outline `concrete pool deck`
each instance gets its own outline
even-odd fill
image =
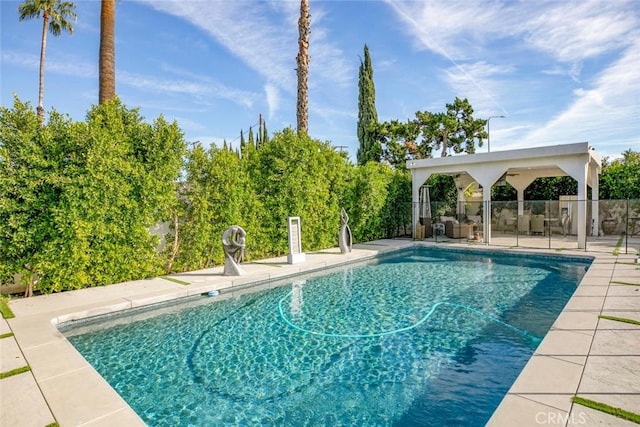
[[[0,380],[0,426],[44,426],[56,421],[62,426],[128,426],[145,425],[140,418],[75,349],[57,329],[57,325],[65,322],[200,294],[213,290],[224,290],[241,293],[249,292],[248,283],[274,281],[292,275],[321,270],[372,257],[382,252],[403,247],[433,244],[404,240],[381,240],[355,246],[352,254],[340,255],[338,248],[307,254],[305,263],[290,265],[281,257],[244,264],[245,276],[237,277],[222,276],[222,267],[169,276],[189,285],[158,278],[9,301],[16,318],[6,320],[0,318],[0,335],[12,332],[13,336],[0,339],[0,373],[29,364],[31,371]],[[489,421],[493,426],[578,425],[637,425],[572,403],[571,397],[577,395],[640,413],[640,326],[602,319],[597,316],[603,314],[640,320],[640,269],[633,256],[565,250],[560,255],[591,256],[595,260],[572,297]],[[510,249],[508,251],[559,254],[554,250]],[[505,250],[500,248],[477,245],[476,249]],[[467,243],[446,245],[468,249]],[[615,282],[633,283],[626,286]]]

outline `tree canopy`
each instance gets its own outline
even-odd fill
[[[600,199],[640,199],[640,152],[629,149],[622,153],[622,158],[613,161],[609,163],[607,158],[603,159],[603,170],[600,179]]]
[[[403,169],[407,160],[427,158],[433,157],[433,152],[439,150],[442,157],[455,153],[475,153],[476,144],[482,147],[483,139],[488,136],[485,130],[486,120],[473,118],[473,108],[467,99],[461,99],[456,97],[453,103],[446,104],[446,111],[434,113],[427,111],[419,111],[415,113],[415,118],[404,122],[393,120],[386,122],[372,124],[369,129],[372,136],[383,149],[383,158],[392,165],[397,168]]]

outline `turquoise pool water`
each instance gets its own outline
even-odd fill
[[[579,283],[590,263],[579,259],[481,253],[414,247],[366,263],[347,267],[324,274],[298,278],[236,297],[225,295],[198,298],[151,311],[143,311],[62,329],[69,340],[150,426],[228,425],[327,426],[377,426],[484,425]]]

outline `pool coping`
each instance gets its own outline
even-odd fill
[[[350,254],[341,254],[338,248],[307,254],[305,263],[289,265],[285,256],[242,265],[247,275],[236,277],[222,276],[222,267],[172,275],[168,277],[191,283],[187,286],[164,278],[157,278],[9,301],[16,317],[7,321],[24,358],[31,368],[31,375],[51,412],[60,425],[145,425],[143,421],[77,351],[57,328],[59,324],[85,318],[169,301],[214,291],[238,293],[249,292],[247,285],[277,281],[292,276],[319,271],[375,257],[382,253],[415,246],[433,246],[433,243],[387,239],[356,245]],[[488,424],[496,426],[513,425],[517,419],[526,425],[536,425],[539,412],[566,418],[575,412],[569,398],[578,392],[585,372],[589,373],[589,361],[607,366],[606,355],[591,354],[599,325],[609,321],[597,320],[597,314],[624,312],[616,307],[634,312],[638,307],[622,300],[607,305],[606,301],[618,261],[628,259],[630,263],[634,257],[570,250],[562,252],[530,249],[507,249],[504,253],[537,253],[546,255],[588,257],[594,260],[574,294],[495,412]],[[631,383],[625,399],[635,405],[637,396],[640,406],[640,395]],[[591,395],[608,394],[606,390],[599,390],[592,379],[585,383]],[[478,245],[473,250],[502,251],[497,247]],[[621,332],[615,329],[616,334],[640,333],[640,329],[628,328]],[[446,244],[450,248],[470,249],[466,244]],[[553,380],[546,389],[540,385],[541,378]],[[640,277],[636,270],[622,268],[634,277]],[[572,374],[565,374],[568,365]]]

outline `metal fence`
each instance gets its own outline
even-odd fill
[[[432,240],[438,242],[467,242],[471,244],[488,244],[493,246],[539,248],[560,250],[567,249],[610,252],[617,247],[620,253],[637,253],[640,249],[640,199],[612,200],[579,200],[574,196],[564,196],[561,200],[469,202],[448,203],[431,202],[428,210],[422,203],[397,206],[403,212],[410,210],[418,215],[415,227],[403,227],[413,232],[410,237],[419,240]],[[587,212],[584,232],[580,234],[578,215],[583,209]],[[484,223],[489,219],[487,212],[491,212],[490,221],[490,236],[488,240],[484,235],[486,228]],[[584,244],[580,244],[579,238],[583,239]]]

